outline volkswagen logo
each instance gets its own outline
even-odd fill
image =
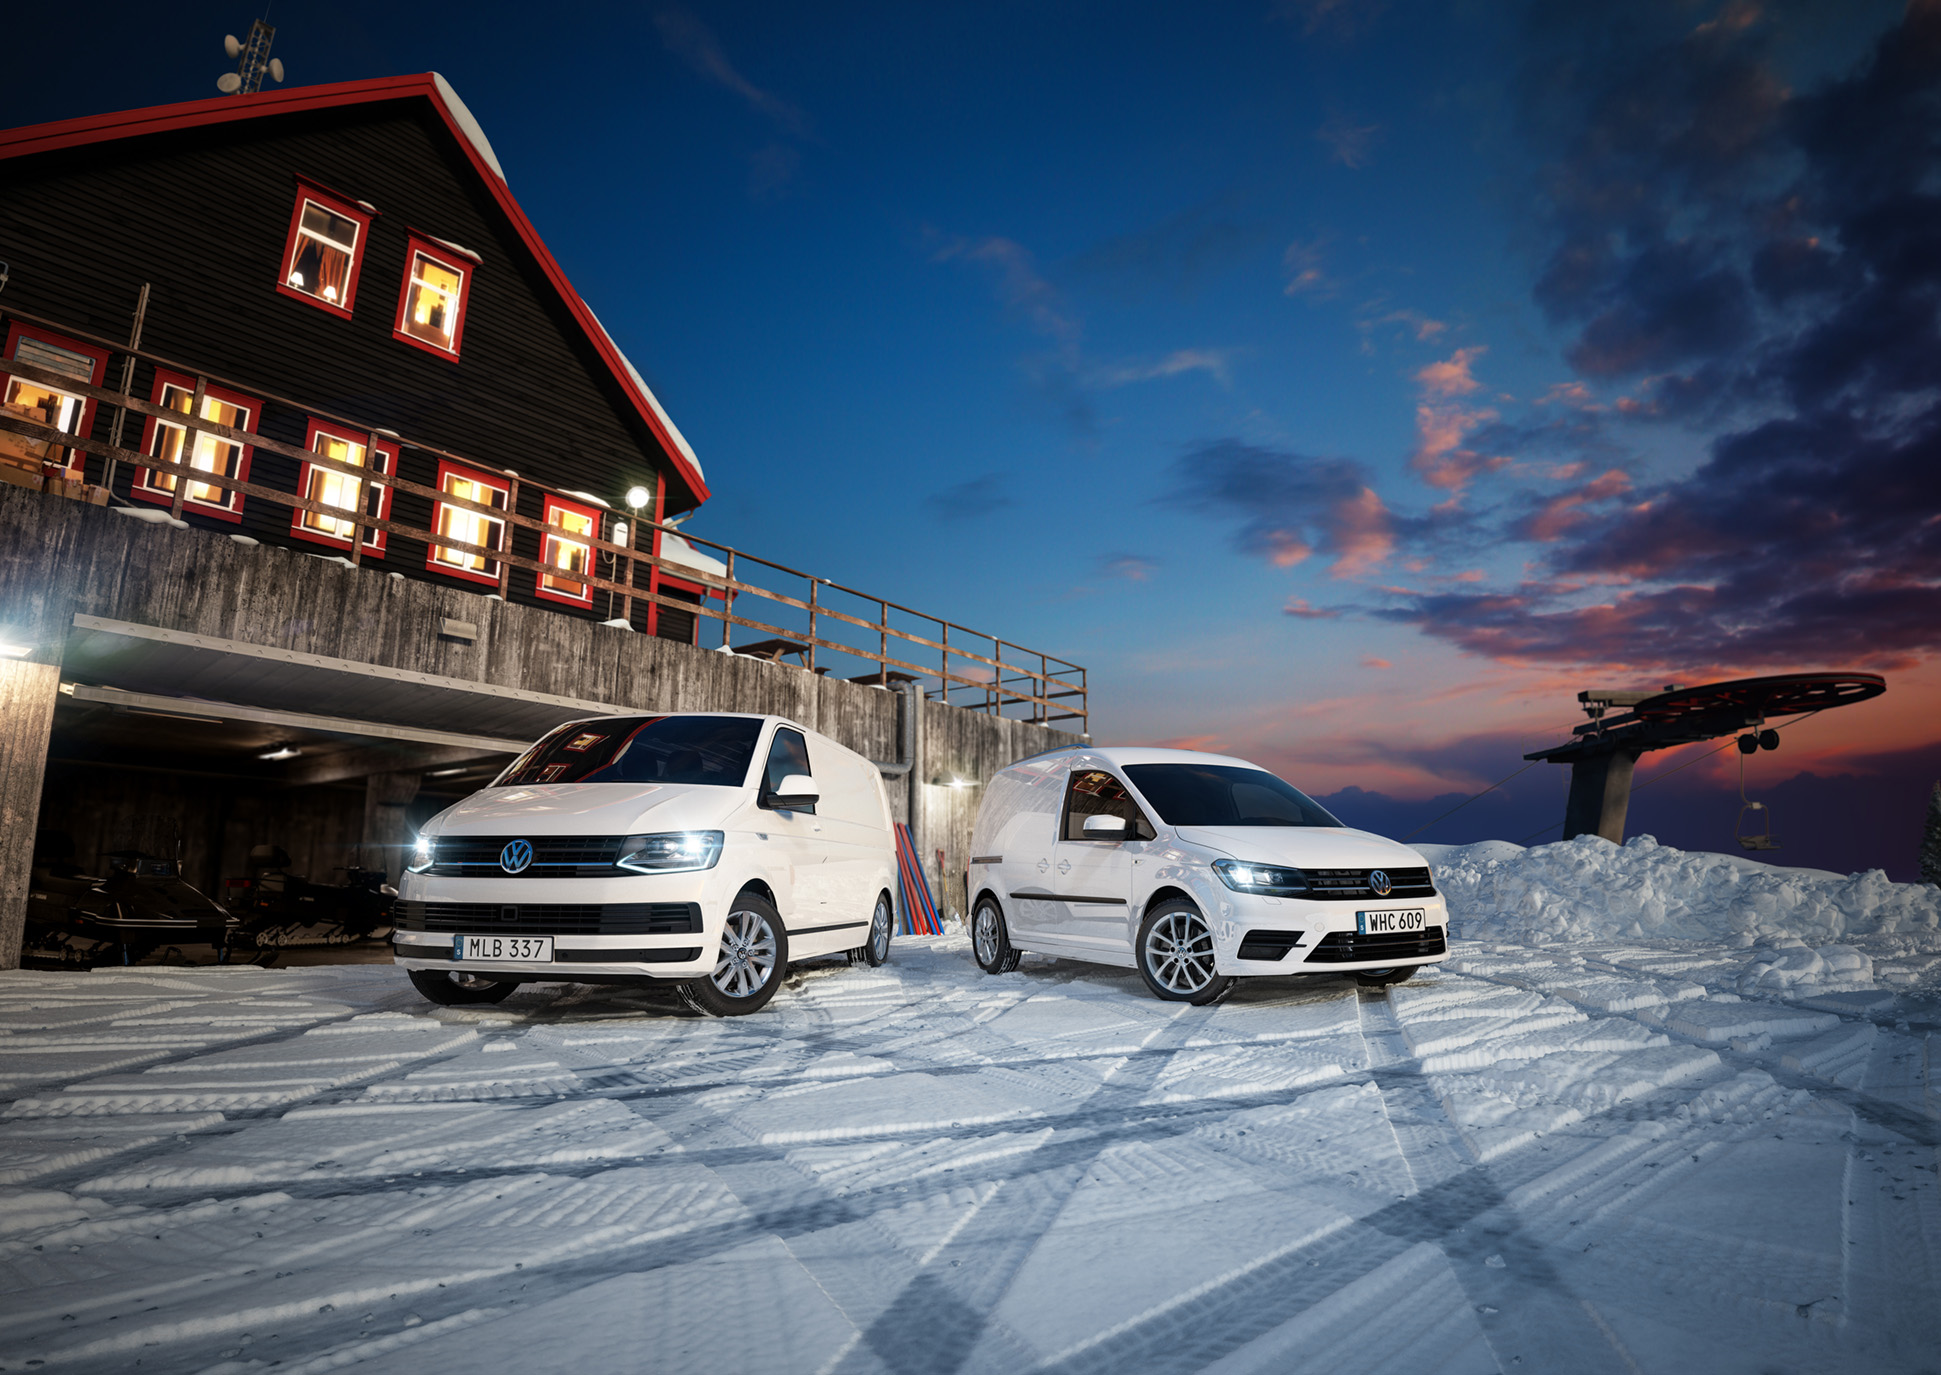
[[[1372,893],[1378,897],[1386,897],[1392,890],[1393,885],[1390,876],[1384,871],[1378,869],[1370,872],[1368,882]]]
[[[502,869],[509,874],[519,874],[530,866],[535,855],[531,843],[524,839],[516,839],[506,844],[501,853],[500,862]]]

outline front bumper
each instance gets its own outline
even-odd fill
[[[532,981],[600,981],[618,978],[681,981],[712,972],[726,905],[719,869],[654,876],[560,879],[507,879],[408,875],[394,909],[394,962],[405,969],[456,971]],[[551,962],[455,960],[455,937],[463,935],[538,935],[552,938],[554,957]]]
[[[1277,899],[1235,894],[1222,901],[1213,923],[1217,969],[1222,975],[1255,976],[1344,973],[1441,963],[1449,957],[1447,909],[1441,895],[1420,899],[1348,902]],[[1425,916],[1423,930],[1392,936],[1359,934],[1357,914],[1423,909]]]

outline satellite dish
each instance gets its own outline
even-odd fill
[[[224,49],[227,56],[233,59],[239,56],[241,49],[241,42],[233,35],[226,35],[224,39]]]
[[[268,72],[274,80],[279,83],[284,82],[284,69],[280,59],[272,58],[268,65]]]
[[[242,82],[241,76],[235,72],[226,72],[217,79],[218,90],[225,94],[234,94],[240,89]]]

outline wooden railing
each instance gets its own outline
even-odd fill
[[[721,647],[731,649],[736,628],[791,643],[806,672],[828,672],[830,656],[847,656],[876,670],[858,678],[885,684],[906,674],[936,700],[996,715],[1021,706],[1024,720],[1072,723],[1083,734],[1088,717],[1086,669],[1073,663],[698,536],[680,533],[687,544],[714,553],[725,568],[721,575],[641,550],[643,528],[678,534],[674,527],[637,517],[625,543],[615,542],[605,519],[594,536],[570,536],[592,549],[589,572],[572,572],[512,550],[512,528],[533,530],[543,554],[545,538],[563,531],[517,509],[521,492],[539,491],[584,508],[585,498],[366,423],[272,395],[246,382],[227,379],[60,322],[10,310],[4,315],[195,380],[188,413],[132,395],[133,367],[123,367],[123,390],[101,388],[17,359],[0,360],[0,370],[119,410],[113,433],[119,434],[124,416],[152,417],[185,431],[176,461],[107,441],[66,433],[53,426],[0,411],[0,428],[98,459],[105,482],[122,465],[175,475],[171,517],[180,519],[191,482],[290,510],[316,513],[354,528],[343,555],[355,566],[365,558],[365,532],[378,531],[431,546],[479,555],[497,568],[498,592],[506,596],[514,568],[544,574],[604,594],[631,626],[636,606],[655,607],[719,622]],[[211,385],[254,396],[265,410],[276,407],[353,431],[399,450],[416,453],[503,478],[509,488],[504,509],[477,503],[393,473],[384,474],[203,417],[203,399]],[[288,490],[194,467],[191,461],[199,433],[351,477],[360,483],[356,510],[320,502]],[[364,483],[486,516],[501,525],[500,547],[471,544],[449,535],[367,512]],[[700,604],[660,591],[662,577],[703,588]],[[799,596],[750,580],[750,568],[784,579],[803,585]],[[749,599],[763,605],[747,615]],[[846,611],[831,598],[853,602]]]

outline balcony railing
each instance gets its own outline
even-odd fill
[[[52,320],[10,310],[3,315],[195,380],[188,413],[132,395],[133,366],[124,366],[122,391],[98,387],[18,359],[0,360],[0,371],[118,410],[109,441],[79,435],[0,409],[0,429],[86,455],[97,463],[102,486],[111,488],[118,465],[175,476],[171,517],[181,518],[189,485],[222,489],[293,512],[313,512],[354,529],[343,555],[353,566],[363,562],[367,530],[482,557],[497,569],[499,595],[506,596],[515,568],[580,585],[606,597],[611,617],[635,626],[636,614],[669,611],[718,623],[719,646],[826,674],[844,661],[875,667],[850,679],[880,684],[914,680],[929,697],[961,708],[1044,723],[1069,722],[1082,734],[1088,718],[1086,669],[1076,664],[645,518],[637,518],[625,544],[612,538],[615,513],[602,520],[596,535],[572,537],[594,551],[589,572],[568,571],[512,549],[512,528],[532,531],[540,549],[560,528],[518,511],[520,495],[535,490],[584,507],[584,495],[538,483],[499,467],[344,416],[272,395],[244,381],[233,380]],[[128,416],[151,417],[185,431],[177,453],[192,457],[200,433],[328,471],[498,521],[499,547],[472,544],[451,535],[368,512],[309,499],[293,491],[195,467],[187,457],[171,460],[116,443]],[[397,447],[400,459],[409,451],[503,477],[509,488],[505,508],[483,505],[393,473],[385,474],[204,418],[203,399],[211,386],[257,397],[265,411],[279,409],[361,433]],[[639,549],[642,528],[673,534],[716,557],[722,574]],[[700,603],[664,593],[663,577],[703,589]],[[735,631],[758,632],[762,642],[733,644]],[[98,414],[90,431],[104,428]]]

